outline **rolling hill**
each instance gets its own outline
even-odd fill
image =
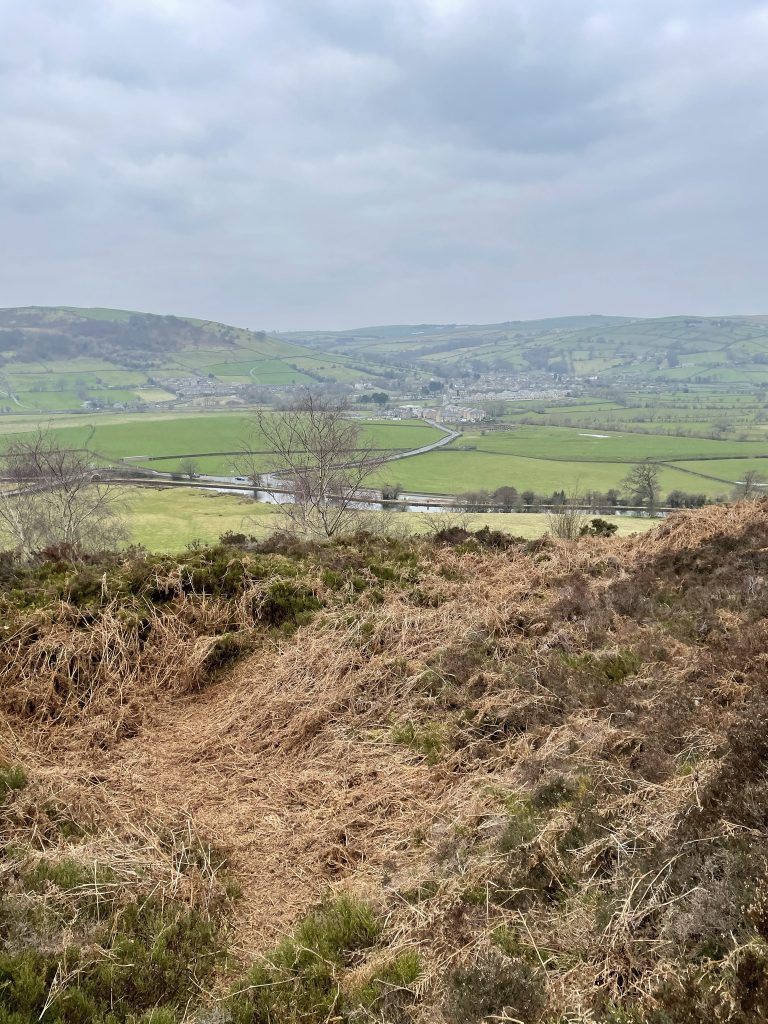
[[[494,371],[511,373],[550,372],[565,376],[636,385],[645,383],[768,384],[768,316],[697,317],[677,316],[653,319],[600,316],[585,316],[479,325],[429,324],[362,328],[343,332],[300,332],[280,336],[325,353],[405,362],[444,376]]]
[[[159,401],[195,392],[195,382],[217,383],[226,388],[264,387],[331,382],[349,382],[378,375],[382,367],[345,354],[324,354],[287,339],[279,339],[261,332],[198,319],[99,308],[79,309],[68,307],[26,307],[0,310],[0,405],[17,411],[78,409],[86,402],[104,405]]]

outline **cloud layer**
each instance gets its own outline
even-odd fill
[[[341,0],[0,0],[0,229],[4,250],[0,305],[64,303],[110,305],[201,315],[268,329],[407,321],[483,321],[575,312],[767,312],[768,4],[743,0]]]

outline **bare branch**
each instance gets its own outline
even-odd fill
[[[40,430],[33,438],[16,441],[6,448],[2,462],[3,483],[0,487],[0,534],[26,557],[53,545],[63,545],[74,553],[112,547],[125,537],[125,528],[119,513],[119,495],[113,484],[92,468],[90,452],[63,448],[54,434]]]
[[[345,401],[324,399],[306,390],[292,406],[278,413],[261,411],[256,414],[252,442],[244,456],[248,474],[255,484],[270,493],[293,528],[302,533],[329,537],[355,528],[361,511],[360,504],[367,496],[365,484],[386,460],[383,452],[364,442],[360,423],[350,419]],[[265,450],[269,450],[267,477],[256,453]],[[287,500],[283,491],[290,492]]]

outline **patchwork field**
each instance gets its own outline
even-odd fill
[[[681,385],[714,384],[768,385],[768,365],[764,359],[768,338],[768,323],[764,317],[670,317],[651,319],[594,316],[476,325],[463,324],[378,326],[340,332],[330,331],[298,332],[281,336],[328,353],[363,355],[367,358],[402,358],[438,372],[504,371],[509,372],[543,370],[567,376],[591,377],[606,382],[638,383],[659,382]]]
[[[351,383],[387,369],[372,361],[334,353],[327,355],[307,348],[288,339],[277,338],[258,331],[184,317],[158,316],[119,310],[29,307],[0,310],[0,410],[67,410],[80,408],[86,399],[104,404],[162,401],[167,399],[146,391],[156,383],[178,379],[271,388],[294,384]],[[129,385],[129,391],[119,396],[110,391],[113,386]]]

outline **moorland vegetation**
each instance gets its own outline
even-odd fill
[[[752,501],[679,513],[641,537],[519,540],[491,531],[447,530],[429,538],[384,538],[361,533],[318,543],[278,536],[258,544],[236,534],[173,558],[139,551],[87,555],[62,547],[0,560],[0,661],[0,1020],[3,1024],[219,1021],[240,1024],[507,1020],[546,1024],[690,1024],[720,1020],[748,1024],[768,1017],[766,625],[768,618],[768,502]]]

